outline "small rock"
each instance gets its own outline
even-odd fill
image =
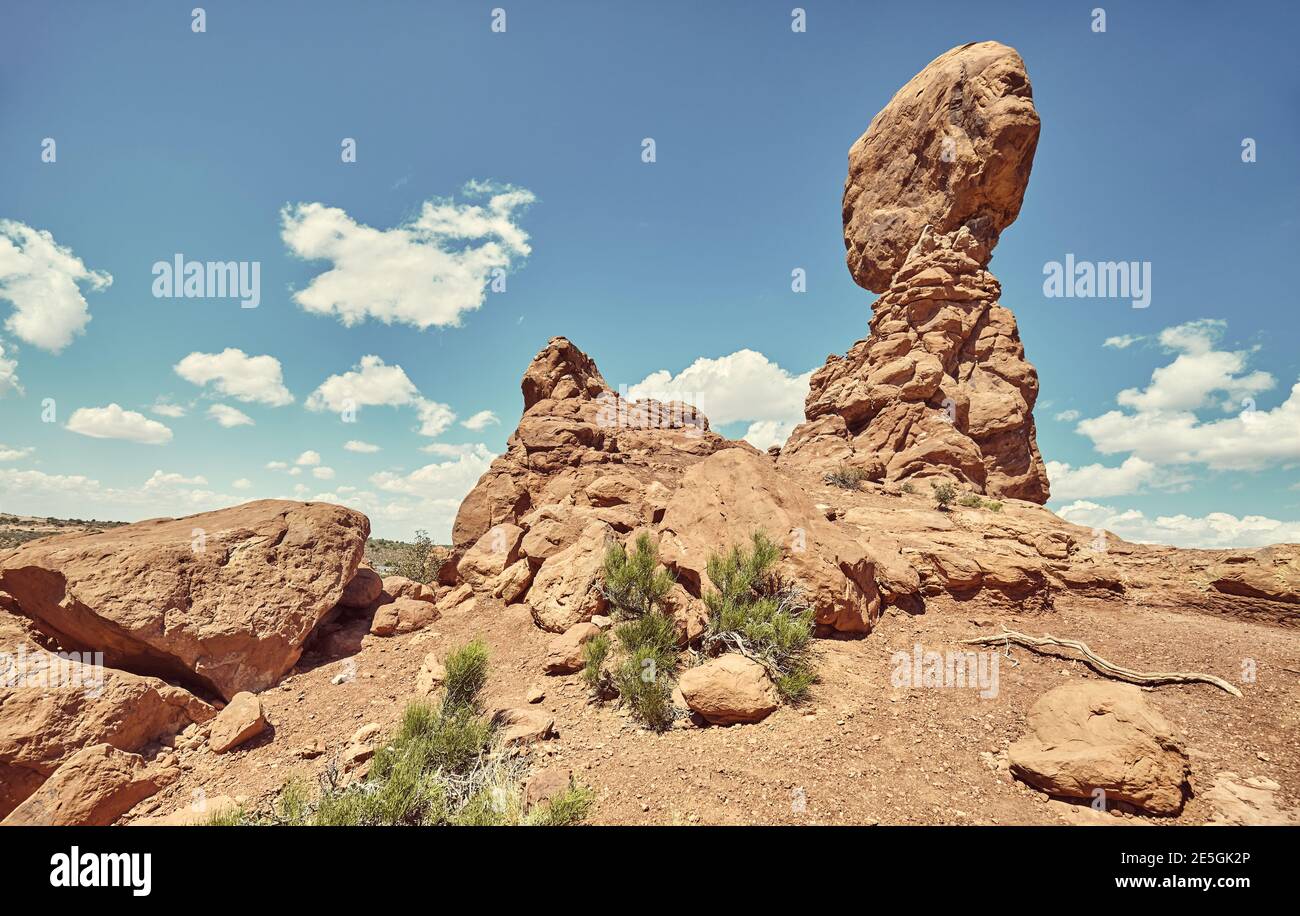
[[[257,696],[248,692],[242,692],[235,695],[230,702],[216,717],[212,722],[208,741],[210,749],[217,753],[223,753],[233,749],[262,733],[268,724],[265,718],[261,702]]]

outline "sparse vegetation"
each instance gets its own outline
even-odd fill
[[[126,524],[125,522],[72,518],[64,519],[52,517],[32,517],[15,515],[10,513],[0,513],[0,550],[15,548],[37,539],[79,531],[88,534],[94,534]]]
[[[862,483],[868,476],[867,471],[857,466],[841,463],[835,470],[825,474],[823,479],[827,484],[848,490],[858,491]]]
[[[957,500],[958,505],[969,508],[983,509],[987,509],[994,512],[1000,512],[1004,506],[1001,502],[993,500],[986,500],[974,493],[968,493]]]
[[[914,486],[909,482],[905,482],[900,486],[900,491],[905,494],[913,494],[915,490]]]
[[[709,625],[704,647],[720,651],[738,651],[767,668],[782,696],[794,703],[805,697],[816,676],[808,654],[814,626],[814,612],[802,604],[797,589],[783,582],[773,569],[780,556],[780,550],[764,532],[754,532],[749,551],[737,546],[726,554],[710,556],[707,567],[708,576],[718,589],[704,595],[709,612]]]
[[[600,695],[605,694],[605,688],[610,686],[610,680],[604,666],[610,652],[611,644],[608,634],[601,633],[582,645],[582,656],[584,665],[581,674],[582,680],[593,693]]]
[[[487,680],[487,648],[477,640],[451,652],[443,662],[448,678],[438,702],[415,701],[407,706],[395,735],[376,752],[368,775],[356,783],[341,785],[335,768],[328,769],[316,797],[300,782],[286,783],[269,817],[262,823],[299,826],[412,825],[452,825],[475,826],[534,824],[555,826],[579,823],[595,798],[589,790],[573,784],[548,804],[523,812],[521,785],[528,767],[526,757],[504,752],[497,745],[494,726],[481,712],[480,694]],[[247,818],[237,817],[222,823],[247,823]]]
[[[445,550],[434,543],[426,531],[421,529],[416,532],[414,541],[408,542],[376,538],[370,538],[366,545],[366,557],[372,567],[384,575],[399,575],[426,584],[435,584]]]
[[[945,483],[932,484],[932,491],[936,502],[937,508],[945,512],[957,498],[957,492],[955,487],[951,483],[943,482]]]
[[[679,664],[678,636],[675,624],[665,611],[664,602],[674,585],[673,576],[659,564],[657,547],[648,533],[641,533],[630,556],[621,544],[612,544],[605,555],[603,589],[618,624],[614,630],[621,649],[620,660],[610,679],[621,701],[638,720],[654,730],[663,730],[671,726],[674,716],[672,704],[673,675]],[[603,670],[598,664],[590,676],[584,668],[584,679],[596,686],[600,685]]]

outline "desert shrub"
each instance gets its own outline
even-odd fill
[[[548,826],[553,827],[577,825],[584,820],[594,800],[595,794],[590,788],[571,784],[568,789],[551,800],[548,804],[537,806],[524,818],[523,823],[529,826]]]
[[[914,486],[909,482],[904,482],[900,488],[901,492],[907,494],[913,494],[915,490]]]
[[[440,564],[434,555],[435,546],[427,531],[421,529],[416,531],[414,541],[409,543],[393,542],[393,553],[390,565],[393,574],[426,584],[433,584],[438,576]]]
[[[653,646],[640,646],[627,653],[615,672],[614,683],[619,693],[620,702],[628,708],[634,717],[653,730],[662,731],[670,727],[675,717],[672,700],[673,682],[672,674],[677,662],[675,650],[670,664],[666,665]]]
[[[1001,512],[1003,508],[1003,503],[999,501],[990,501],[985,503],[985,507],[994,512]]]
[[[605,677],[604,665],[610,651],[611,643],[608,634],[600,633],[583,644],[582,651],[583,667],[581,673],[581,678],[588,688],[596,692],[601,691]]]
[[[932,489],[937,507],[941,510],[945,510],[957,499],[957,492],[955,487],[951,483],[932,484]]]
[[[197,822],[197,826],[214,827],[232,827],[248,825],[252,823],[247,814],[241,807],[233,810],[224,810],[216,812]]]
[[[981,508],[983,505],[983,501],[978,495],[972,494],[967,494],[962,496],[957,500],[957,504],[969,508]]]
[[[444,664],[446,672],[444,698],[444,704],[451,707],[476,707],[479,694],[486,682],[488,671],[488,654],[486,646],[480,640],[475,640],[449,654]]]
[[[802,699],[816,678],[809,656],[815,613],[801,602],[798,590],[782,581],[773,568],[780,556],[780,549],[762,532],[754,532],[749,550],[736,546],[730,552],[710,556],[707,567],[708,575],[717,588],[704,596],[709,612],[709,624],[704,646],[717,651],[738,651],[764,665],[772,676],[779,692],[788,700],[794,702]]]
[[[673,575],[659,565],[658,549],[650,535],[643,531],[636,539],[633,552],[629,555],[622,544],[610,544],[604,559],[603,591],[616,616],[630,618],[643,616],[660,607],[674,585]]]
[[[824,480],[827,484],[848,490],[860,490],[861,483],[869,477],[867,471],[857,466],[841,463],[836,469],[824,475]]]
[[[323,779],[318,797],[313,801],[301,782],[286,783],[267,823],[316,826],[485,825],[533,823],[576,823],[585,815],[591,796],[585,805],[566,798],[554,821],[546,821],[546,812],[533,812],[528,819],[522,813],[520,786],[527,771],[526,758],[498,752],[495,730],[489,718],[480,714],[480,694],[487,680],[487,651],[481,642],[474,641],[451,652],[444,661],[448,680],[438,703],[417,701],[407,705],[394,735],[377,751],[364,780],[341,787],[332,768]]]
[[[664,601],[674,585],[673,576],[659,564],[657,547],[649,534],[643,533],[637,538],[631,555],[619,544],[611,545],[605,556],[603,590],[619,623],[614,630],[621,650],[621,658],[612,675],[612,684],[618,692],[620,700],[640,722],[655,730],[663,730],[671,726],[674,716],[672,702],[673,676],[679,662],[678,635],[675,625],[664,609]],[[589,683],[598,684],[601,676],[598,669],[590,675]]]

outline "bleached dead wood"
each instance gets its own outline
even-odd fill
[[[1083,661],[1100,674],[1140,685],[1149,686],[1176,683],[1205,683],[1219,688],[1237,697],[1242,697],[1241,691],[1223,679],[1207,674],[1184,672],[1141,672],[1116,665],[1098,656],[1084,642],[1051,636],[1035,637],[1015,631],[1005,630],[998,634],[963,640],[964,644],[989,645],[1012,643],[1037,652],[1047,648],[1059,648],[1075,650],[1083,656]]]

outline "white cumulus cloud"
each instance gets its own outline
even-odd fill
[[[34,452],[34,448],[30,447],[10,447],[0,442],[0,461],[13,461],[22,459],[27,457]]]
[[[1161,471],[1157,466],[1133,455],[1117,467],[1109,467],[1096,463],[1076,468],[1067,463],[1052,461],[1046,463],[1053,499],[1074,499],[1090,497],[1104,498],[1136,492],[1145,485],[1154,483],[1161,479]]]
[[[427,200],[416,217],[391,229],[379,229],[357,222],[344,210],[319,203],[300,203],[281,210],[281,238],[292,253],[306,260],[326,260],[332,264],[292,298],[308,312],[336,316],[348,327],[370,318],[390,324],[396,322],[421,328],[459,325],[463,314],[481,307],[487,285],[495,270],[508,270],[531,252],[527,235],[517,223],[519,213],[536,199],[525,189],[472,182],[464,188],[468,197],[487,198],[484,204],[457,203],[449,200]]]
[[[200,387],[212,383],[217,393],[248,403],[258,403],[270,406],[282,406],[292,403],[294,398],[283,383],[281,363],[270,355],[249,356],[239,349],[228,348],[219,353],[192,352],[174,366],[174,371],[182,378]]]
[[[379,452],[381,448],[380,446],[360,440],[349,440],[344,445],[344,449],[350,452],[367,454]]]
[[[480,431],[490,425],[499,424],[500,420],[494,412],[490,410],[483,410],[474,414],[466,420],[462,422],[462,426],[473,431]]]
[[[92,317],[79,284],[85,284],[95,291],[106,289],[112,282],[112,276],[106,272],[90,270],[69,248],[59,245],[48,231],[38,230],[14,220],[0,220],[0,299],[8,300],[14,307],[4,327],[20,340],[57,354],[82,332]]]
[[[1163,544],[1180,547],[1219,548],[1245,548],[1300,541],[1300,522],[1279,520],[1264,516],[1252,515],[1238,517],[1224,512],[1212,512],[1200,517],[1180,514],[1149,518],[1139,510],[1123,510],[1089,501],[1079,500],[1060,509],[1057,514],[1072,523],[1096,529],[1105,529],[1133,542]]]
[[[172,439],[172,431],[160,422],[148,418],[137,412],[125,410],[114,402],[105,407],[76,409],[65,426],[70,431],[95,438],[128,440],[148,444],[164,444]]]
[[[424,397],[399,365],[388,366],[378,355],[366,355],[350,371],[329,377],[307,398],[306,407],[312,411],[355,412],[366,406],[414,407],[420,422],[420,434],[431,437],[439,435],[452,425],[456,416],[449,406]]]
[[[23,390],[18,378],[16,360],[6,357],[5,344],[0,340],[0,398],[10,394],[22,394]]]
[[[811,371],[796,376],[755,350],[744,349],[720,358],[699,358],[675,376],[667,369],[658,370],[626,390],[627,397],[634,399],[652,398],[663,401],[677,400],[692,404],[704,413],[715,427],[743,420],[751,423],[744,438],[761,448],[782,443],[793,427],[802,421]]]
[[[254,425],[252,418],[236,408],[223,404],[213,404],[208,409],[207,416],[215,421],[224,428],[228,428],[245,425]]]

